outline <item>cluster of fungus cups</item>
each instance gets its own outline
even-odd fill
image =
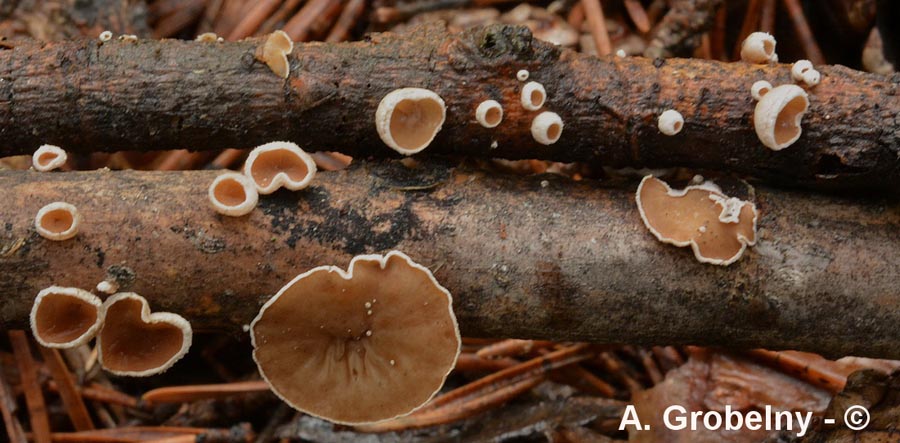
[[[811,87],[817,85],[821,79],[821,75],[818,71],[814,69],[812,63],[808,60],[799,60],[792,65],[791,71],[792,77],[795,81],[801,82]]]
[[[720,265],[730,265],[741,257],[748,246],[754,246],[756,238],[757,209],[753,203],[726,196],[719,187],[710,182],[689,186],[680,191],[672,190],[668,184],[649,174],[641,181],[636,194],[636,201],[643,223],[659,241],[681,247],[691,246],[694,254],[699,262]]]
[[[354,257],[347,271],[333,266],[317,267],[296,277],[265,304],[250,326],[254,358],[263,377],[279,397],[299,411],[337,423],[353,425],[373,423],[405,415],[422,406],[439,391],[458,358],[461,342],[450,293],[437,282],[429,270],[396,250],[384,255],[365,255]]]

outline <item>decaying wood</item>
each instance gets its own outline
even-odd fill
[[[373,118],[379,99],[395,88],[417,86],[435,90],[448,104],[445,126],[423,155],[440,154],[587,162],[612,167],[641,166],[656,167],[681,166],[732,171],[778,182],[822,188],[878,188],[895,190],[900,182],[900,75],[885,77],[836,66],[818,66],[824,81],[810,91],[811,108],[803,121],[803,135],[797,143],[777,153],[766,148],[758,140],[751,121],[755,105],[748,88],[761,78],[776,84],[791,83],[790,65],[757,66],[700,60],[593,57],[577,54],[534,40],[525,28],[496,25],[451,35],[439,26],[421,27],[405,35],[379,34],[364,42],[339,44],[299,43],[291,56],[291,76],[284,81],[252,57],[260,40],[216,44],[167,40],[113,41],[101,45],[97,40],[40,44],[13,41],[11,50],[0,50],[0,155],[30,153],[42,143],[54,143],[75,152],[185,148],[196,150],[247,147],[284,138],[311,150],[333,150],[360,157],[397,155],[379,140]],[[549,92],[545,109],[560,114],[566,127],[555,145],[545,146],[533,141],[529,127],[536,113],[523,110],[519,98],[522,83],[514,78],[519,69],[527,69]],[[504,122],[494,130],[481,127],[473,117],[477,104],[490,97],[501,102],[505,109]],[[658,114],[673,107],[686,117],[684,130],[675,137],[663,136],[657,128]]]
[[[760,212],[758,243],[733,265],[725,267],[697,263],[689,249],[659,243],[642,223],[634,202],[635,182],[623,188],[604,188],[592,181],[572,182],[553,176],[513,178],[427,163],[413,170],[396,163],[362,162],[342,171],[320,173],[311,187],[298,193],[280,192],[261,198],[257,209],[245,218],[219,217],[207,203],[207,187],[217,172],[0,172],[0,323],[9,328],[24,327],[37,291],[53,284],[89,288],[106,279],[118,280],[121,290],[144,294],[155,311],[173,311],[188,318],[196,330],[226,330],[240,335],[263,302],[296,275],[318,265],[346,266],[354,255],[399,249],[433,270],[436,278],[454,294],[454,306],[464,335],[643,344],[693,344],[804,350],[828,354],[900,358],[900,238],[900,202],[833,197],[757,188],[755,200]],[[79,235],[60,243],[42,239],[33,229],[33,215],[42,205],[61,199],[78,206],[84,218]]]

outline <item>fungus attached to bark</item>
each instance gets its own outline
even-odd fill
[[[503,116],[503,110],[500,104],[494,100],[487,100],[479,104],[479,105],[476,109],[476,119],[484,128],[493,128],[497,126],[501,123]]]
[[[199,35],[195,38],[195,41],[209,43],[214,43],[218,41],[218,37],[216,33],[212,32],[207,32]]]
[[[780,150],[789,146],[798,140],[802,132],[801,125],[802,118],[808,109],[809,101],[807,93],[800,87],[796,85],[782,85],[772,89],[761,98],[756,106],[754,114],[754,126],[758,137],[763,144],[773,150]]]
[[[100,311],[102,303],[98,297],[86,291],[76,288],[52,286],[39,292],[34,302],[30,315],[30,323],[34,337],[42,346],[54,348],[70,348],[84,344],[94,337],[101,325]]]
[[[539,143],[545,145],[549,145],[558,141],[562,133],[564,125],[562,120],[558,114],[549,111],[545,111],[536,116],[532,122],[531,131],[533,138]]]
[[[49,240],[60,241],[69,239],[75,236],[78,232],[81,221],[81,216],[78,212],[75,206],[64,202],[53,202],[41,208],[38,212],[35,218],[35,228],[39,235]]]
[[[636,193],[637,205],[643,222],[658,240],[681,247],[690,245],[699,262],[721,265],[728,265],[739,259],[747,247],[755,244],[757,212],[754,204],[725,196],[718,187],[709,182],[699,185],[688,186],[683,191],[674,191],[664,182],[648,174],[642,181]]]
[[[539,83],[533,81],[524,85],[521,92],[521,101],[522,105],[526,110],[535,111],[542,107],[546,99],[546,92],[544,87]]]
[[[284,31],[276,30],[268,36],[263,45],[257,49],[256,58],[267,65],[275,74],[282,78],[289,77],[290,67],[288,56],[293,50],[293,42],[289,36]]]
[[[684,122],[683,116],[678,111],[670,109],[663,112],[658,119],[658,128],[663,134],[671,136],[677,134],[682,130]]]
[[[775,51],[776,41],[772,35],[764,32],[753,32],[743,41],[740,53],[742,61],[757,64],[765,64],[771,62],[777,62],[778,58]]]
[[[530,74],[528,70],[522,69],[517,72],[516,76],[518,80],[523,82],[528,80]]]
[[[67,161],[67,154],[64,150],[57,146],[51,145],[41,145],[35,152],[32,157],[34,170],[45,172],[59,168]]]
[[[375,115],[375,122],[377,131],[381,139],[385,144],[401,154],[410,155],[420,152],[430,144],[443,125],[446,115],[446,106],[442,98],[432,91],[420,88],[401,88],[388,93],[380,102]]]
[[[262,145],[252,150],[245,163],[244,174],[252,180],[259,194],[271,194],[281,187],[291,190],[298,190],[306,188],[312,180],[317,170],[314,160],[311,156],[294,143],[278,141]],[[231,198],[223,194],[226,199],[233,201],[238,197],[240,193],[230,192]]]
[[[396,250],[384,255],[362,255],[352,259],[348,272],[333,266],[318,267],[300,275],[286,285],[264,305],[251,325],[253,356],[263,377],[279,397],[296,409],[337,423],[358,424],[377,422],[410,413],[424,404],[440,389],[454,365],[460,350],[460,338],[450,293],[437,282],[429,270]]]
[[[192,330],[188,321],[176,314],[165,312],[151,314],[147,301],[136,293],[120,293],[112,296],[104,302],[101,308],[102,326],[98,335],[98,355],[101,365],[109,372],[118,375],[143,377],[164,372],[188,352],[192,341]]]
[[[759,100],[772,89],[772,85],[767,81],[763,80],[760,80],[753,83],[751,87],[751,95],[755,100]]]
[[[208,193],[210,201],[214,210],[221,214],[234,217],[246,215],[254,209],[258,201],[258,193],[255,182],[245,175],[234,172],[228,172],[215,178],[211,184]]]
[[[808,60],[799,60],[792,65],[791,73],[792,77],[795,81],[802,82],[809,86],[816,86],[820,81],[821,77],[819,72],[813,68],[812,63]]]
[[[111,40],[113,35],[111,31],[107,30],[102,32],[99,35],[99,40],[102,42],[106,42],[110,40]]]

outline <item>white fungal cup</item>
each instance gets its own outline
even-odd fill
[[[533,137],[539,144],[548,145],[556,143],[561,136],[564,126],[562,119],[558,114],[549,111],[545,111],[536,116],[532,122],[531,131]]]
[[[499,102],[492,100],[486,100],[479,104],[479,105],[476,109],[476,119],[480,125],[486,128],[493,128],[499,125],[503,118],[503,110]]]
[[[669,109],[663,112],[658,119],[658,129],[664,134],[670,136],[677,134],[682,130],[684,122],[683,116],[678,111]]]

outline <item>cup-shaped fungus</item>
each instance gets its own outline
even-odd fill
[[[690,245],[699,262],[721,265],[728,265],[740,258],[748,245],[755,245],[757,212],[754,204],[725,196],[718,187],[709,182],[699,185],[688,186],[683,191],[675,191],[662,181],[650,175],[643,179],[637,190],[636,199],[641,217],[647,228],[662,242],[682,247]]]
[[[265,144],[253,149],[246,160],[243,173],[252,180],[259,194],[271,194],[281,187],[291,190],[298,190],[306,188],[312,180],[317,170],[314,160],[311,156],[294,143],[277,141]]]
[[[758,137],[763,144],[769,148],[776,151],[786,148],[798,140],[802,133],[801,121],[809,106],[808,94],[800,87],[796,85],[782,85],[772,89],[761,97],[755,108],[754,117],[754,126]]]
[[[136,293],[118,293],[106,300],[101,309],[102,324],[97,341],[99,350],[98,357],[101,364],[107,371],[117,375],[142,377],[157,374],[165,371],[186,354],[192,343],[192,330],[189,322],[179,315],[167,312],[151,313],[147,301]]]
[[[215,178],[210,187],[208,193],[210,201],[214,210],[219,213],[228,216],[242,216],[251,212],[255,207],[258,201],[258,192],[254,181],[245,175],[234,172],[228,172]]]
[[[54,348],[70,348],[84,344],[94,337],[101,325],[101,318],[100,311],[102,303],[98,297],[86,291],[76,288],[52,286],[39,292],[34,302],[30,315],[30,323],[34,337],[42,346]]]
[[[460,339],[450,293],[437,282],[429,270],[396,250],[384,255],[364,255],[353,258],[347,272],[332,266],[318,267],[300,275],[286,285],[264,305],[251,325],[253,356],[262,375],[281,399],[300,411],[338,423],[359,424],[381,421],[410,413],[424,404],[440,389],[454,365],[460,350]]]
[[[38,212],[35,218],[35,228],[39,235],[49,240],[60,241],[69,239],[75,236],[78,232],[81,221],[81,216],[74,205],[63,202],[53,202],[41,208]]]
[[[670,109],[663,112],[658,119],[658,128],[663,134],[671,136],[677,134],[682,130],[684,122],[683,116],[678,111]]]
[[[381,139],[387,146],[404,155],[410,155],[420,152],[428,146],[441,129],[446,117],[446,105],[442,98],[432,91],[420,88],[401,88],[388,93],[380,102],[375,114],[375,122],[377,131]]]
[[[531,127],[531,132],[534,139],[539,143],[545,145],[549,145],[558,141],[561,136],[564,125],[562,120],[558,114],[546,111],[541,113],[533,119]]]
[[[290,64],[287,56],[293,51],[293,42],[289,36],[284,31],[276,30],[268,36],[263,45],[257,49],[256,58],[264,63],[270,68],[272,72],[282,78],[288,78],[290,70]]]
[[[753,32],[743,41],[740,53],[742,61],[757,64],[765,64],[771,62],[777,62],[778,58],[775,51],[776,41],[772,35],[764,32]]]
[[[517,72],[516,76],[518,80],[523,82],[528,80],[528,79],[530,75],[529,71],[524,69],[522,69]]]
[[[763,80],[760,80],[753,83],[751,87],[751,95],[755,100],[759,100],[772,89],[772,85],[767,81]]]
[[[494,100],[487,100],[479,104],[479,105],[476,109],[476,119],[484,128],[493,128],[497,126],[501,123],[503,116],[503,110],[500,104]]]
[[[816,86],[820,81],[821,77],[819,72],[813,68],[812,63],[808,60],[799,60],[793,64],[791,70],[792,78],[796,81],[801,81],[809,86]]]
[[[542,84],[532,81],[524,85],[521,92],[521,101],[522,105],[526,110],[535,111],[541,108],[545,102],[546,98],[546,91]]]
[[[35,170],[43,172],[51,171],[60,167],[67,161],[67,154],[64,150],[57,146],[51,145],[42,145],[37,149],[33,155],[33,166]]]

